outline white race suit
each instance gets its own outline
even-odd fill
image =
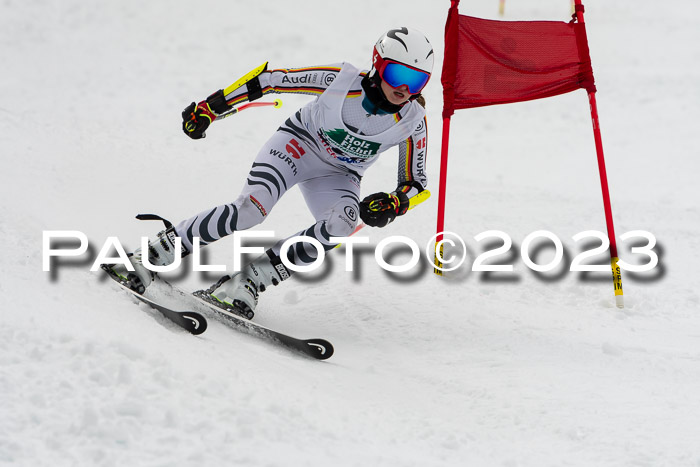
[[[263,146],[252,165],[245,186],[236,201],[206,210],[176,225],[175,232],[182,240],[184,247],[191,251],[194,237],[199,237],[202,245],[209,244],[237,230],[249,229],[263,222],[280,198],[295,185],[299,187],[316,223],[294,234],[316,238],[327,251],[335,247],[329,237],[346,237],[353,232],[359,220],[360,185],[363,172],[376,161],[379,154],[394,146],[399,146],[398,188],[410,196],[424,189],[427,183],[425,164],[427,137],[425,110],[416,100],[408,101],[397,114],[369,113],[362,104],[365,95],[361,82],[366,73],[347,63],[338,65],[265,71],[259,77],[263,93],[293,92],[317,95],[316,99],[305,106],[288,119]],[[301,242],[288,250],[288,258],[293,264],[306,265],[316,260],[317,252],[312,245]],[[230,106],[247,101],[247,88],[243,86],[225,96]],[[277,255],[283,240],[272,248]]]

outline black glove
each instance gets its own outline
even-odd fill
[[[197,104],[193,102],[186,108],[182,112],[183,126],[183,130],[191,139],[200,139],[206,136],[205,132],[209,125],[222,113],[228,111],[231,107],[227,105],[222,89],[211,95],[205,100]]]
[[[206,137],[205,131],[216,118],[216,116],[211,110],[207,101],[203,101],[198,104],[192,103],[182,111],[183,125],[183,130],[187,136],[193,139],[198,139]]]
[[[409,207],[409,200],[405,193],[400,191],[395,193],[375,193],[365,198],[360,204],[360,216],[364,223],[373,227],[384,227],[390,223],[398,216],[405,214]]]

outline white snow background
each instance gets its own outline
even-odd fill
[[[609,272],[583,275],[565,270],[573,257],[585,248],[570,237],[585,230],[606,231],[587,97],[583,90],[550,99],[457,112],[452,121],[446,227],[467,241],[471,255],[463,268],[439,278],[426,261],[412,272],[392,276],[380,269],[369,250],[358,259],[355,273],[345,272],[342,250],[309,280],[298,276],[262,294],[256,321],[302,338],[323,337],[335,344],[335,356],[321,363],[233,330],[213,318],[201,337],[186,334],[90,270],[90,256],[58,263],[53,273],[42,272],[42,231],[79,229],[89,237],[93,258],[108,236],[117,236],[128,249],[160,229],[157,223],[134,220],[135,213],[156,212],[175,222],[237,197],[257,150],[278,126],[312,97],[283,95],[283,109],[252,109],[213,125],[204,141],[191,141],[181,133],[180,111],[193,100],[199,101],[268,59],[272,68],[317,65],[346,61],[368,69],[374,41],[390,27],[409,25],[425,31],[436,49],[435,73],[426,90],[430,133],[428,174],[434,197],[385,229],[364,229],[373,246],[390,235],[408,235],[424,248],[435,229],[440,151],[442,36],[449,1],[153,1],[1,0],[0,11],[1,294],[0,313],[0,466],[463,466],[700,466],[700,296],[698,292],[699,168],[700,4],[692,1],[587,1],[586,17],[616,229],[622,258],[639,265],[647,261],[618,238],[627,231],[646,230],[657,236],[660,264],[648,274],[623,274],[626,309],[616,309]],[[535,230],[549,230],[563,240],[568,256],[554,273],[536,274],[526,267],[519,253],[522,240]],[[488,247],[473,236],[490,229],[508,233],[515,245],[498,259],[515,265],[515,272],[488,275],[471,271],[471,262]],[[292,189],[260,228],[284,237],[313,223],[298,191]],[[570,4],[564,0],[506,2],[506,20],[569,20]],[[363,195],[395,188],[397,152],[386,152],[363,180]],[[460,13],[498,20],[497,1],[464,1]],[[232,264],[231,237],[209,247],[209,263]],[[217,277],[191,273],[173,277],[180,288],[194,291]],[[535,259],[544,265],[554,254],[545,247]],[[392,259],[397,265],[409,258],[403,251]]]

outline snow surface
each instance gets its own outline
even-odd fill
[[[0,5],[0,109],[2,277],[0,281],[0,466],[277,466],[281,465],[482,466],[700,466],[700,336],[698,171],[700,51],[698,2],[588,1],[586,14],[617,234],[644,229],[657,236],[660,265],[647,274],[623,274],[626,309],[615,309],[609,274],[532,273],[517,255],[520,244],[531,231],[550,230],[565,242],[569,260],[582,249],[570,237],[585,230],[606,230],[586,95],[583,91],[541,101],[457,112],[452,123],[446,226],[467,240],[472,257],[464,267],[444,277],[434,276],[428,264],[396,277],[385,273],[365,250],[352,274],[343,270],[342,252],[309,278],[296,277],[261,296],[258,322],[302,338],[323,337],[335,343],[336,355],[320,363],[229,329],[211,318],[208,332],[196,338],[178,330],[91,271],[87,255],[48,273],[41,271],[42,230],[79,230],[89,236],[93,258],[107,237],[118,236],[129,249],[160,227],[132,219],[138,212],[155,212],[176,221],[236,197],[257,149],[285,118],[309,99],[285,96],[282,110],[254,109],[215,125],[205,141],[191,141],[180,132],[180,111],[268,59],[273,67],[317,65],[345,60],[368,68],[373,41],[387,28],[407,24],[426,31],[435,46],[440,70],[447,1],[249,2],[158,0],[147,1],[1,0]],[[408,235],[423,246],[434,232],[439,167],[441,91],[437,74],[426,90],[431,131],[429,172],[433,198],[386,229],[365,229],[373,245],[390,235]],[[470,272],[470,260],[485,248],[472,237],[493,228],[510,234],[515,245],[501,260],[515,264],[514,274],[489,274]],[[296,189],[285,197],[263,226],[282,237],[312,223]],[[507,2],[505,19],[568,19],[570,6],[566,0]],[[364,178],[363,194],[395,187],[396,155],[388,152]],[[461,13],[497,19],[497,1],[462,2]],[[214,273],[170,276],[181,287],[191,291],[214,280]],[[209,261],[231,265],[231,238],[209,247]],[[644,263],[623,244],[621,258]],[[537,261],[546,263],[553,250],[544,248]]]

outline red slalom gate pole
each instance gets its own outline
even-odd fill
[[[619,308],[624,308],[624,300],[621,276],[621,270],[618,264],[619,259],[617,249],[608,184],[605,163],[602,140],[599,121],[595,91],[589,91],[588,94],[596,149],[603,200],[608,236],[610,244],[611,265],[616,305]],[[584,10],[581,0],[575,0],[575,8],[576,18],[579,23],[584,25],[584,18],[583,14]]]
[[[437,212],[437,222],[434,265],[434,274],[443,275],[444,251],[443,247],[444,241],[443,234],[444,230],[446,195],[447,169],[451,115],[454,113],[454,84],[459,45],[458,31],[459,27],[459,15],[458,10],[459,0],[451,0],[451,5],[449,10],[445,28],[445,55],[442,72],[441,81],[443,88],[443,109],[442,113],[443,121],[439,188]]]
[[[434,273],[438,275],[442,275],[442,262],[444,250],[443,249],[443,239],[445,211],[447,173],[448,152],[449,146],[450,116],[443,118],[442,137],[440,173],[438,203],[435,253],[434,266],[435,264]]]

